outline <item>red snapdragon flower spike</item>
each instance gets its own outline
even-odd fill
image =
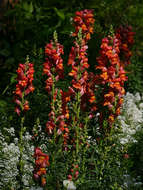
[[[134,42],[134,38],[135,32],[132,31],[132,27],[127,25],[128,26],[120,26],[116,31],[116,36],[120,42],[120,47],[119,45],[120,52],[122,56],[122,63],[123,67],[124,67],[129,64],[130,64],[130,58],[132,55],[132,54],[131,50],[130,50]]]
[[[52,99],[56,102],[60,92],[61,102],[61,108],[58,113],[54,111],[56,110],[55,109],[52,104],[51,106],[51,110],[48,116],[49,116],[49,119],[46,124],[46,131],[50,137],[51,139],[56,133],[56,137],[54,137],[55,142],[58,138],[58,136],[62,136],[63,138],[63,148],[66,149],[67,149],[67,142],[69,138],[69,126],[68,128],[67,122],[69,119],[69,112],[67,104],[70,100],[71,97],[73,93],[71,89],[70,88],[68,92],[64,92],[61,90],[60,89],[59,93],[57,89],[55,89],[55,93],[53,95]]]
[[[103,101],[103,106],[107,106],[109,110],[109,114],[108,121],[109,122],[111,126],[115,119],[120,113],[120,108],[123,102],[123,95],[125,94],[124,83],[127,79],[126,73],[124,69],[127,64],[130,64],[130,58],[132,54],[130,50],[131,47],[134,42],[134,32],[132,32],[132,28],[129,26],[125,27],[122,26],[117,29],[114,39],[108,38],[104,38],[102,41],[101,50],[100,54],[102,55],[97,59],[98,64],[95,69],[99,69],[101,72],[96,78],[97,84],[101,84],[108,85],[108,87],[104,88],[105,94],[103,91],[104,103]],[[105,118],[102,116],[105,115],[100,113],[101,115],[100,119],[103,121]],[[114,113],[112,112],[113,108],[115,108]],[[114,42],[111,45],[110,41]],[[116,107],[115,104],[115,100],[116,102]],[[111,97],[111,93],[112,91],[112,95]],[[102,127],[102,123],[101,121],[101,125]],[[114,97],[113,95],[114,92]]]
[[[97,84],[102,85],[104,85],[102,95],[104,100],[102,104],[108,111],[108,115],[106,115],[102,109],[100,112],[100,125],[102,129],[103,125],[104,120],[107,120],[109,125],[109,131],[115,119],[120,113],[120,108],[122,103],[123,98],[122,98],[125,93],[124,87],[124,83],[127,79],[125,70],[121,63],[119,55],[120,55],[120,42],[115,35],[114,37],[112,37],[104,38],[102,41],[100,55],[97,59],[98,64],[96,67],[100,72],[100,74],[96,75],[95,79]],[[100,106],[99,109],[100,110]]]
[[[63,78],[63,74],[64,70],[63,65],[63,60],[60,56],[64,54],[63,50],[63,46],[57,42],[55,42],[51,41],[50,43],[46,45],[45,50],[45,57],[46,55],[45,63],[42,65],[44,66],[43,70],[43,74],[45,74],[49,77],[48,78],[46,81],[46,90],[50,93],[52,88],[53,82],[54,82],[52,76],[54,76],[55,80],[59,80],[59,78]]]
[[[82,29],[82,33],[84,37],[83,39],[86,41],[87,41],[91,38],[91,34],[93,34],[94,26],[95,19],[94,18],[93,10],[88,10],[86,9],[82,11],[78,11],[75,13],[76,15],[73,19],[75,30],[75,31],[72,35],[72,36],[77,37],[80,29]]]
[[[87,71],[89,67],[87,53],[88,46],[87,43],[90,38],[90,36],[93,32],[94,22],[95,22],[93,12],[92,10],[86,10],[88,9],[85,10],[76,12],[76,15],[73,20],[75,31],[72,35],[72,36],[77,37],[78,40],[74,40],[74,45],[71,49],[71,51],[69,55],[68,64],[72,66],[72,71],[68,74],[73,78],[72,81],[72,89],[74,89],[75,93],[80,91],[81,99],[81,108],[84,112],[87,107],[89,107],[89,104],[95,107],[91,110],[96,110],[95,105],[95,97],[94,92],[95,84],[91,86],[93,76],[91,80],[91,78]]]
[[[72,83],[72,87],[77,90],[82,91],[82,89],[83,85],[88,78],[88,72],[87,74],[86,69],[89,67],[88,62],[88,58],[86,57],[87,55],[86,51],[88,46],[83,43],[81,44],[81,48],[75,41],[75,47],[72,47],[69,58],[68,64],[71,64],[72,65],[72,69],[70,73],[69,72],[69,76],[73,77]],[[81,76],[81,78],[79,78],[79,72]],[[75,60],[76,56],[78,60],[77,61]],[[73,52],[73,57],[72,55]],[[72,56],[72,60],[71,58]]]
[[[133,45],[134,41],[134,38],[135,32],[132,31],[132,27],[127,25],[125,26],[120,26],[116,31],[116,36],[123,44],[132,45]]]
[[[67,123],[66,125],[66,120],[70,119],[69,118],[69,114],[67,109],[65,114],[64,112],[62,116],[62,112],[61,115],[57,116],[56,120],[55,122],[55,118],[53,121],[53,118],[48,117],[50,118],[48,122],[46,124],[46,131],[52,138],[52,136],[54,133],[55,130],[56,134],[57,137],[61,135],[63,138],[63,148],[66,149],[68,138],[69,140],[69,132],[70,132]]]
[[[88,107],[86,106],[89,102],[89,104],[95,103],[94,87],[92,85],[92,89],[90,84],[92,80],[90,80],[90,76],[87,71],[86,71],[89,66],[88,61],[87,54],[86,49],[87,51],[87,45],[83,44],[81,44],[81,49],[80,49],[78,44],[74,43],[76,44],[74,45],[78,47],[75,47],[74,55],[73,58],[76,55],[78,55],[78,60],[72,60],[74,62],[71,62],[71,55],[70,56],[70,64],[72,65],[72,69],[70,73],[68,74],[72,77],[73,77],[72,83],[72,87],[76,93],[77,92],[79,91],[81,95],[81,102],[82,100],[81,106],[82,110],[86,110],[84,109]],[[71,52],[73,52],[73,47],[72,50]],[[86,97],[86,102],[85,100]],[[80,79],[79,77],[80,75]]]
[[[20,114],[20,112],[23,111],[25,112],[29,110],[29,104],[27,100],[25,100],[25,95],[26,97],[29,93],[34,91],[34,87],[32,83],[34,79],[34,68],[32,63],[27,62],[24,64],[19,64],[19,66],[17,70],[17,78],[18,84],[16,84],[16,90],[14,91],[15,97],[14,95],[14,100],[17,105],[15,109],[15,111],[19,116]]]
[[[72,89],[71,87],[67,93],[62,91],[62,90],[59,91],[61,99],[61,108],[58,113],[56,112],[55,111],[55,107],[54,107],[57,101],[58,96],[59,97],[57,88],[54,88],[54,95],[52,92],[52,101],[55,102],[51,104],[51,110],[49,114],[49,119],[46,124],[46,131],[50,137],[51,139],[55,133],[57,137],[60,135],[63,137],[63,146],[66,147],[67,141],[69,137],[69,129],[65,121],[69,119],[69,112],[67,104],[70,100],[70,95],[73,94]],[[51,94],[53,85],[61,78],[63,77],[64,68],[63,67],[63,61],[61,57],[64,53],[63,50],[63,46],[59,44],[55,38],[54,37],[55,41],[53,42],[52,40],[51,43],[47,44],[45,48],[46,62],[45,60],[44,66],[43,73],[47,75],[48,77],[46,81],[46,88],[47,92]],[[56,138],[53,140],[57,140],[57,138]]]
[[[41,149],[38,147],[36,148],[35,149],[34,157],[35,159],[35,168],[33,173],[33,177],[36,181],[37,180],[41,179],[41,185],[44,186],[46,185],[46,179],[44,177],[46,174],[46,167],[49,166],[49,156],[47,154],[43,153]]]

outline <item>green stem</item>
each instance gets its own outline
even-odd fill
[[[76,154],[78,157],[79,149],[79,145],[80,131],[80,92],[77,92],[76,108],[77,117],[76,120],[77,120],[76,123],[77,121],[76,130],[76,138],[77,136],[76,141]]]
[[[24,167],[22,158],[23,154],[23,147],[24,149],[23,142],[23,134],[25,130],[24,127],[25,116],[24,115],[21,119],[20,127],[19,138],[19,148],[20,152],[19,163],[19,179],[20,187],[19,188],[20,190],[23,189],[23,185],[24,185],[22,180],[23,172],[23,167]]]
[[[53,83],[52,88],[52,97],[51,95],[52,99],[52,109],[56,116],[55,102],[54,98],[55,90],[55,79],[53,74],[52,76]],[[55,143],[56,137],[56,128],[54,128],[54,140],[53,138],[54,142],[52,143]],[[54,122],[56,125],[56,119],[54,116]]]
[[[88,147],[87,143],[86,145],[87,141],[88,134],[87,131],[87,127],[89,119],[88,117],[88,113],[86,113],[85,120],[84,128],[83,135],[83,140],[82,138],[83,142],[83,152],[82,167],[82,174],[83,172],[82,176],[84,181],[85,176],[85,172],[86,158],[86,154]]]

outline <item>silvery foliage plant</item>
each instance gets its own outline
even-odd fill
[[[134,95],[128,92],[127,92],[125,96],[124,97],[124,102],[122,108],[121,114],[122,115],[118,116],[118,122],[121,127],[122,134],[120,136],[120,141],[123,145],[124,144],[131,142],[135,142],[136,141],[133,136],[136,132],[136,131],[141,129],[143,121],[143,95],[141,95],[138,93],[137,93]]]
[[[14,128],[9,128],[11,129],[4,128],[3,131],[5,131],[7,135],[7,136],[2,134],[2,132],[0,129],[0,189],[4,190],[8,189],[12,189],[15,190],[19,188],[19,184],[17,178],[17,177],[19,173],[17,167],[20,153],[18,145],[18,139],[15,135],[15,131]],[[40,186],[39,188],[34,187],[34,183],[32,177],[34,159],[33,156],[34,150],[34,146],[32,146],[30,142],[31,140],[31,136],[27,131],[23,137],[24,141],[23,159],[24,163],[24,174],[23,176],[24,190],[30,190],[28,189],[35,190],[41,190]],[[12,137],[13,141],[13,142],[8,143],[6,137],[8,136]]]
[[[120,143],[127,146],[131,143],[137,143],[137,141],[135,138],[135,136],[136,132],[141,130],[143,125],[143,95],[141,95],[138,93],[137,93],[134,95],[128,92],[127,92],[125,96],[124,97],[124,102],[122,108],[122,112],[120,116],[118,116],[118,120],[117,121],[121,128],[121,134],[119,135]],[[131,177],[127,172],[124,176],[124,185],[126,188],[127,189],[142,189],[142,182],[138,182],[140,181],[136,179]],[[139,175],[138,177],[140,177]]]
[[[18,146],[14,143],[12,143],[8,144],[6,141],[6,137],[0,132],[0,166],[0,188],[3,189],[4,189],[4,187],[12,185],[13,188],[17,187],[18,184],[17,183],[16,178],[18,174],[17,165],[19,158],[19,150]],[[4,129],[12,136],[14,136],[14,128],[10,128],[12,129]]]

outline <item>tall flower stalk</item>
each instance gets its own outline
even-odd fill
[[[33,64],[29,62],[29,58],[27,57],[25,64],[19,64],[19,66],[17,70],[17,80],[18,82],[16,86],[16,90],[14,91],[15,97],[14,95],[14,100],[16,104],[15,111],[18,115],[19,116],[21,116],[20,128],[19,133],[19,142],[18,144],[20,152],[19,162],[18,166],[19,172],[19,177],[18,175],[20,185],[20,189],[24,188],[23,187],[23,183],[22,178],[23,174],[24,162],[22,158],[23,154],[23,135],[26,129],[24,126],[25,117],[25,113],[30,109],[28,100],[26,100],[26,97],[29,93],[34,91],[34,87],[32,83],[34,78],[34,69]]]
[[[102,39],[101,49],[100,51],[100,55],[97,59],[97,64],[95,67],[100,73],[96,75],[95,79],[96,83],[96,84],[100,86],[102,90],[102,99],[98,102],[98,107],[100,114],[99,118],[100,128],[102,132],[105,136],[109,134],[115,120],[120,113],[120,109],[123,103],[123,95],[125,94],[124,83],[127,79],[125,68],[126,65],[130,64],[130,58],[132,54],[131,53],[130,48],[132,45],[134,41],[133,36],[134,38],[134,32],[131,31],[131,27],[122,27],[122,26],[117,29],[115,35],[106,37],[107,38]]]
[[[97,59],[98,64],[95,68],[100,71],[100,74],[96,75],[96,83],[102,87],[102,98],[100,102],[99,103],[98,107],[100,114],[99,118],[100,128],[103,134],[103,135],[107,135],[110,131],[114,122],[116,117],[120,114],[120,108],[122,104],[123,100],[123,96],[125,92],[124,87],[124,82],[128,79],[125,75],[126,73],[120,61],[119,54],[120,50],[119,49],[119,40],[115,37],[107,37],[102,40],[100,55]]]
[[[81,164],[80,152],[84,150],[86,150],[87,128],[87,124],[89,119],[89,115],[87,113],[85,121],[81,121],[81,113],[82,111],[87,112],[86,107],[87,104],[94,103],[95,105],[95,96],[92,88],[90,88],[89,84],[89,80],[90,78],[88,73],[87,70],[89,67],[87,53],[88,46],[87,44],[93,32],[94,19],[93,12],[92,10],[84,10],[82,11],[78,11],[77,10],[76,15],[73,19],[73,24],[75,28],[75,32],[71,35],[76,38],[75,39],[74,41],[74,45],[71,49],[71,50],[68,61],[68,65],[72,67],[71,73],[70,71],[68,75],[72,77],[71,88],[73,92],[72,104],[70,105],[72,106],[71,119],[72,120],[71,127],[73,131],[75,138],[72,137],[73,147],[73,156],[72,154],[73,160],[73,166],[70,171],[72,173],[68,175],[68,179],[71,180],[75,180],[78,178],[79,172],[80,169],[78,165]],[[83,100],[85,100],[85,96],[88,97],[86,104]],[[84,165],[83,161],[81,165]]]
[[[49,114],[49,119],[46,125],[46,130],[49,135],[53,135],[54,133],[54,139],[56,139],[56,133],[57,135],[56,127],[56,123],[60,122],[61,119],[64,119],[64,114],[62,118],[62,104],[60,101],[60,106],[57,101],[58,96],[60,100],[61,99],[62,93],[62,91],[59,91],[57,87],[56,89],[56,81],[57,83],[60,78],[63,78],[63,61],[61,57],[61,56],[64,52],[63,51],[63,46],[60,44],[58,42],[56,33],[54,33],[54,41],[51,41],[51,43],[47,44],[45,48],[46,62],[44,63],[44,67],[43,71],[48,77],[46,81],[46,86],[45,88],[51,98],[51,110]],[[57,108],[58,106],[59,110]],[[60,115],[61,113],[61,117]],[[59,119],[58,117],[59,115]]]
[[[50,98],[51,103],[50,107],[50,111],[48,115],[48,122],[47,120],[45,131],[48,137],[48,145],[54,149],[52,152],[49,152],[50,156],[50,168],[53,173],[57,165],[56,164],[55,155],[58,155],[61,151],[62,153],[62,148],[66,150],[66,145],[67,143],[69,130],[67,124],[66,125],[66,120],[69,116],[68,115],[68,111],[66,105],[67,100],[68,98],[66,94],[61,90],[56,87],[56,83],[63,77],[64,68],[63,70],[63,61],[61,56],[64,54],[63,50],[63,46],[58,42],[56,31],[54,34],[54,40],[47,44],[45,48],[45,61],[43,69],[43,74],[47,75],[46,86],[45,88]],[[56,185],[59,186],[59,182],[57,181]],[[59,143],[62,142],[61,144]]]
[[[134,42],[134,38],[135,32],[132,31],[132,27],[127,25],[128,26],[121,26],[118,28],[117,29],[115,34],[120,43],[119,46],[121,58],[120,58],[122,66],[124,67],[130,64],[131,63],[130,59],[132,55],[131,47],[132,47]]]

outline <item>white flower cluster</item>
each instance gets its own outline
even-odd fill
[[[16,163],[18,163],[19,157],[19,148],[13,143],[12,143],[8,145],[5,141],[3,144],[3,147],[0,148],[2,149],[1,151],[2,155],[0,157],[0,171],[1,169],[0,176],[0,187],[2,187],[9,184],[9,185],[13,184],[12,185],[13,188],[17,186],[18,185],[17,182],[16,178],[18,174],[17,166]]]
[[[34,161],[34,159],[32,155],[33,155],[34,151],[34,146],[30,146],[32,145],[29,143],[31,139],[31,134],[30,136],[28,132],[27,131],[24,137],[23,136],[24,142],[23,158],[24,162],[25,160],[24,167],[24,171],[23,182],[26,188],[26,186],[28,187],[32,185],[33,183],[32,175],[33,169],[32,161],[33,163]]]
[[[142,96],[138,93],[137,93],[134,95],[128,92],[127,92],[125,96],[124,97],[124,101],[122,109],[122,113],[119,117],[118,115],[118,121],[121,127],[123,134],[121,135],[120,142],[123,144],[130,142],[135,142],[135,139],[133,138],[133,134],[135,134],[137,130],[139,130],[140,129],[143,122],[143,96]]]
[[[76,190],[76,187],[74,183],[73,182],[73,181],[68,180],[64,180],[63,182],[63,186],[68,190]]]
[[[14,128],[9,128],[11,129],[5,129],[3,130],[7,131],[8,135],[13,137],[14,139],[14,141],[13,142],[8,144],[6,141],[5,137],[0,130],[0,151],[1,149],[0,158],[0,189],[6,189],[9,187],[14,189],[18,189],[19,185],[17,179],[18,174],[19,172],[17,168],[20,153],[18,145],[18,138],[15,137],[15,132]],[[33,166],[32,162],[34,162],[33,154],[34,152],[34,146],[31,146],[30,139],[31,141],[31,136],[27,131],[23,137],[24,143],[23,157],[24,163],[24,174],[23,176],[24,190],[29,190],[31,186],[32,189],[30,190],[41,190],[40,186],[38,189],[35,186],[34,188],[34,183],[32,177]]]

